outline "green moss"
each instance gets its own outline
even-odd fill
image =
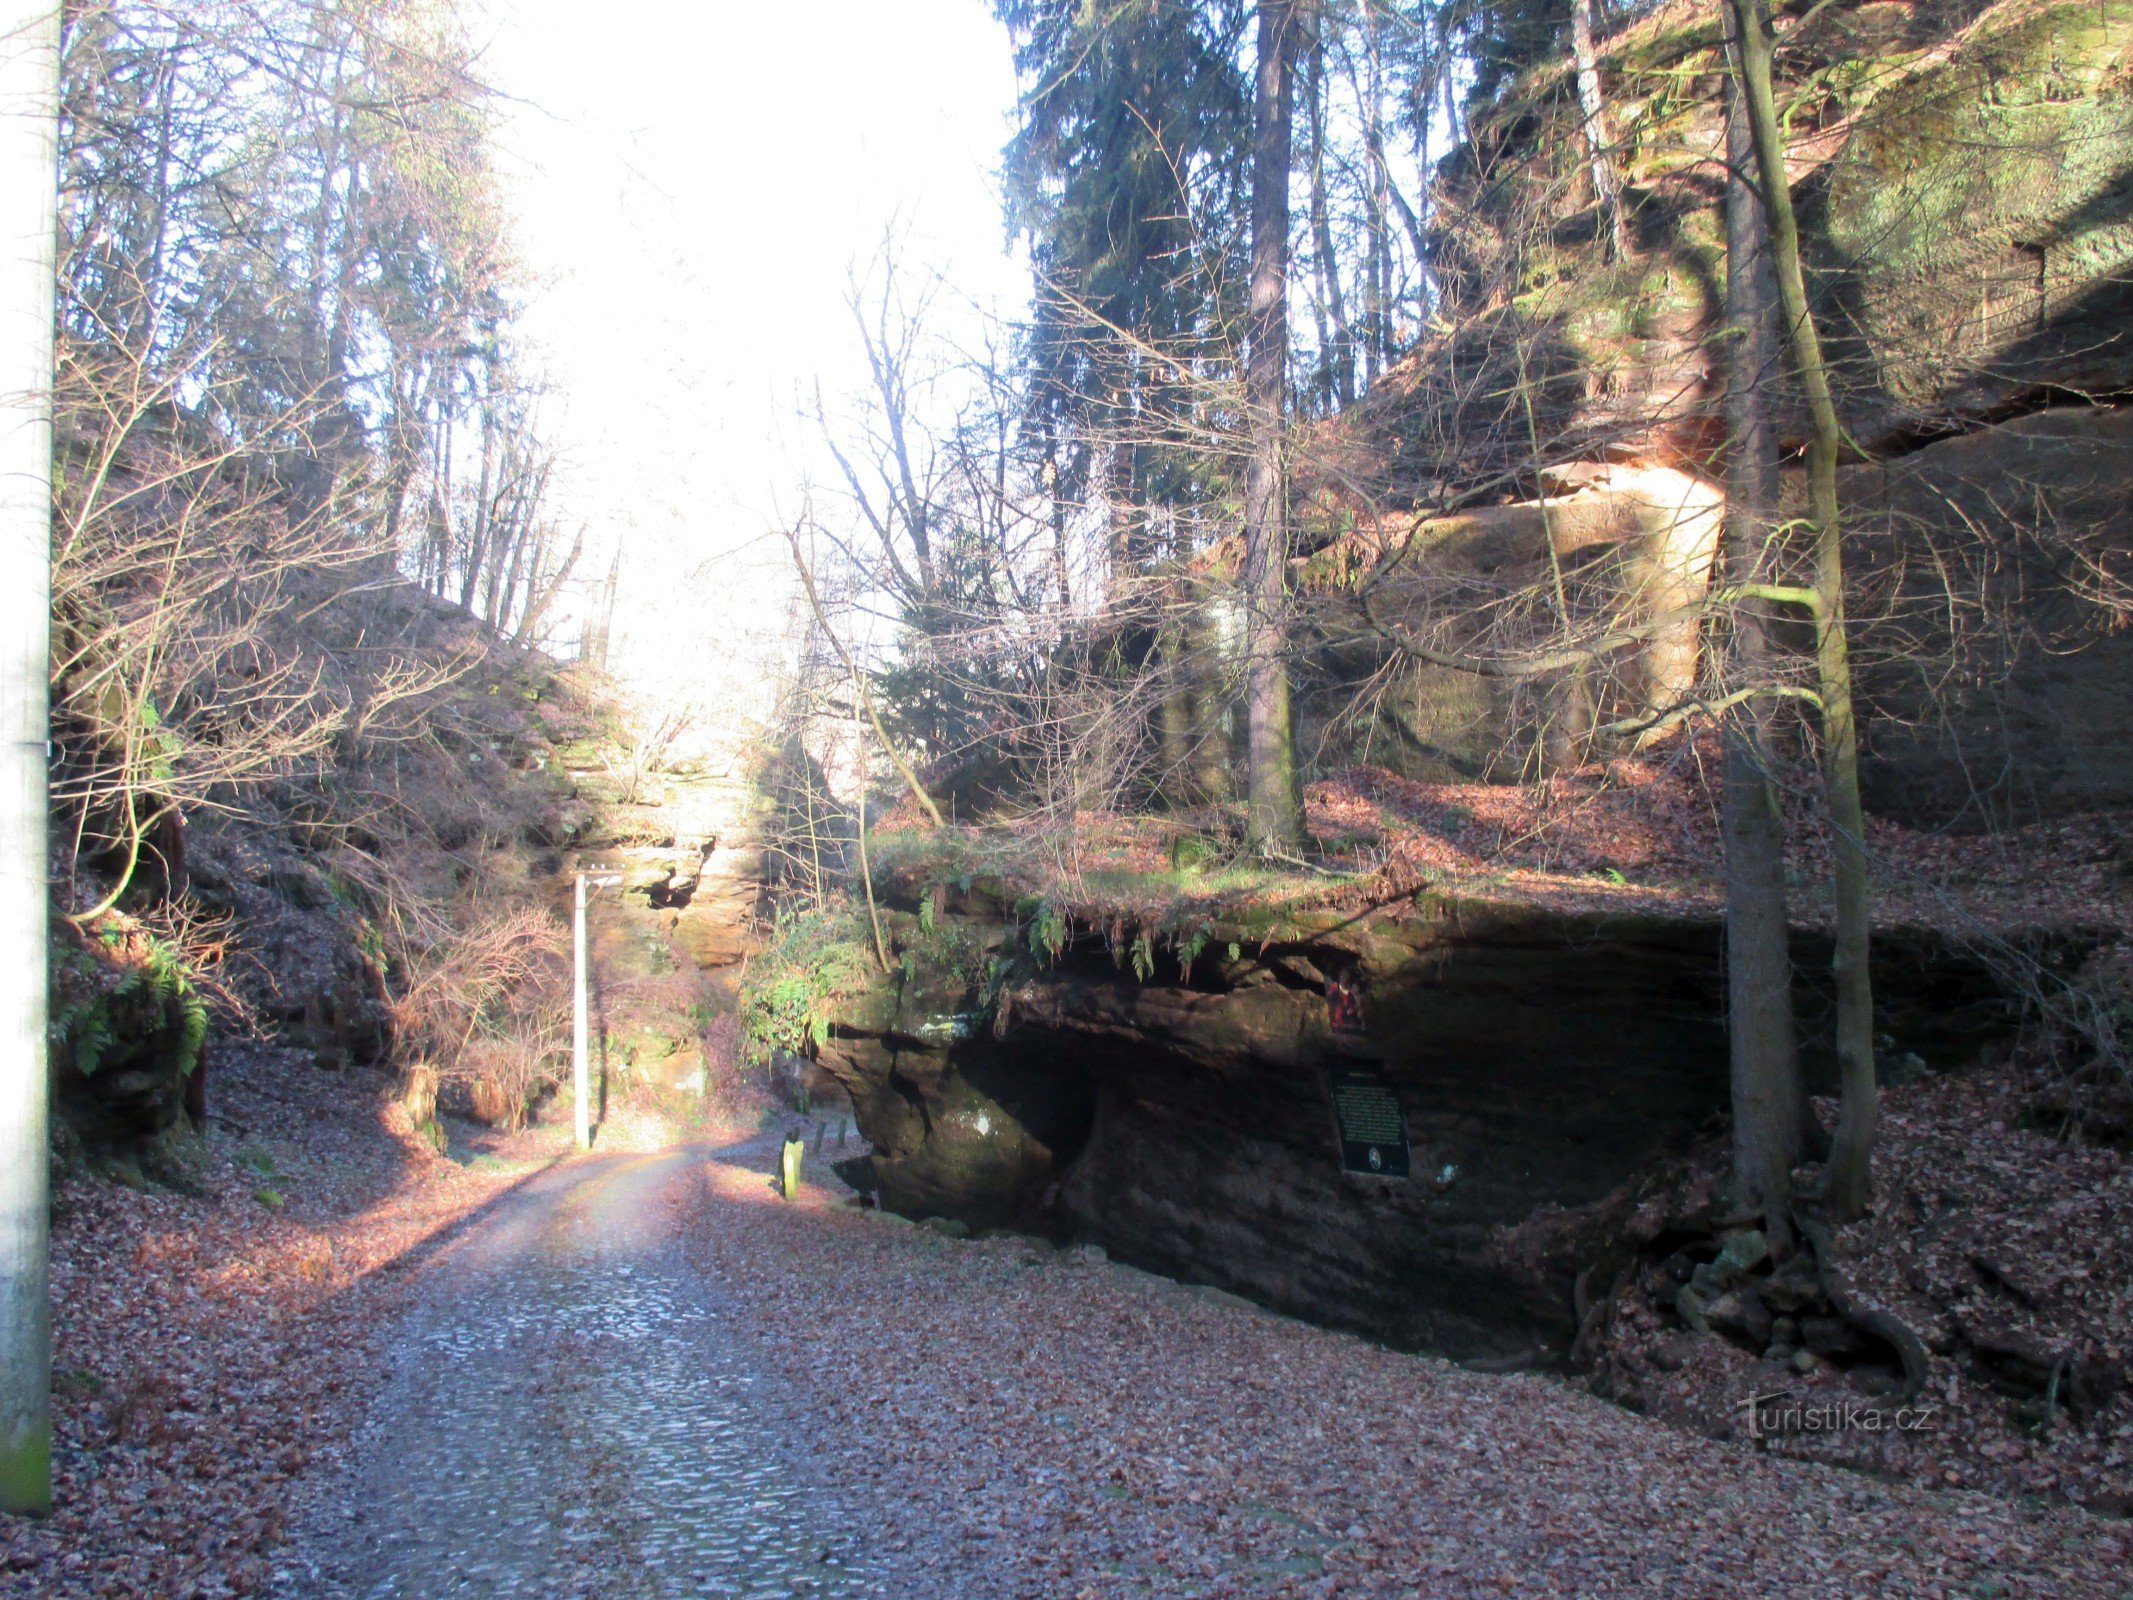
[[[1906,397],[1926,394],[1949,362],[1986,357],[2088,286],[2133,270],[2133,220],[2115,194],[2133,160],[2133,99],[2113,82],[2133,61],[2133,0],[2080,1],[2042,11],[1969,41],[1959,57],[1877,96],[1833,165],[1824,232],[1831,264],[1857,279],[1859,313],[1891,390]]]
[[[12,1437],[0,1438],[0,1510],[43,1517],[51,1508],[51,1428],[48,1414],[18,1429]]]
[[[210,1021],[205,1004],[194,985],[192,972],[175,949],[144,931],[107,927],[96,934],[97,944],[109,953],[105,959],[79,946],[67,945],[54,952],[52,997],[47,1032],[54,1051],[82,1077],[91,1077],[112,1060],[138,1050],[144,1039],[166,1038],[169,1066],[177,1077],[190,1076],[200,1062]]]
[[[836,1001],[861,993],[878,974],[867,937],[851,907],[843,905],[808,910],[781,917],[770,946],[751,961],[739,1001],[751,1058],[762,1060],[777,1050],[801,1053],[826,1040]]]
[[[269,1179],[275,1176],[277,1171],[276,1164],[270,1154],[260,1146],[248,1145],[237,1152],[232,1158],[233,1164],[261,1179]]]

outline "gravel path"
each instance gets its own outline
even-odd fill
[[[1019,1238],[960,1241],[841,1204],[842,1194],[812,1186],[798,1206],[776,1201],[765,1178],[775,1143],[758,1141],[710,1157],[702,1150],[567,1163],[524,1187],[440,1261],[398,1343],[395,1371],[346,1480],[319,1485],[282,1567],[285,1597],[874,1595],[890,1600],[1109,1600],[1115,1596],[1723,1596],[2116,1597],[2133,1593],[2133,1530],[2067,1507],[2025,1507],[1974,1493],[1923,1493],[1684,1434],[1535,1377],[1489,1378],[1270,1315],[1230,1298]]]
[[[437,1596],[562,1600],[566,1597],[862,1597],[882,1592],[847,1571],[842,1539],[824,1530],[850,1524],[792,1446],[794,1395],[769,1396],[744,1340],[730,1336],[735,1309],[686,1264],[679,1246],[674,1200],[703,1158],[697,1152],[566,1162],[525,1185],[433,1269],[420,1304],[395,1340],[391,1375],[344,1480],[320,1486],[280,1563],[279,1593],[381,1600]]]

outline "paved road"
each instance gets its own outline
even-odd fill
[[[810,1480],[791,1438],[793,1405],[753,1368],[731,1304],[682,1261],[673,1203],[706,1154],[683,1150],[562,1163],[522,1185],[430,1269],[421,1302],[397,1336],[391,1375],[346,1476],[318,1496],[284,1563],[280,1593],[303,1600],[416,1600],[420,1597],[657,1600],[673,1597],[867,1597],[883,1591],[848,1565],[854,1513]]]

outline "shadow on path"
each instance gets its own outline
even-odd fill
[[[782,1406],[751,1362],[730,1302],[685,1263],[677,1234],[681,1200],[705,1160],[700,1149],[580,1158],[535,1171],[473,1216],[393,1264],[430,1268],[418,1304],[395,1337],[390,1375],[341,1480],[319,1486],[283,1559],[275,1592],[298,1597],[515,1597],[664,1600],[668,1597],[875,1596],[882,1592],[846,1568],[848,1517],[783,1442]]]

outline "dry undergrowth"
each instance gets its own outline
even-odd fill
[[[1088,813],[1062,833],[1049,818],[930,830],[900,806],[881,825],[875,870],[921,883],[974,874],[1002,876],[1013,889],[1102,915],[1150,920],[1215,903],[1232,912],[1279,904],[1346,903],[1379,887],[1391,898],[1419,887],[1582,910],[1717,915],[1724,908],[1716,749],[1704,738],[1654,757],[1628,757],[1524,785],[1428,783],[1366,765],[1342,769],[1308,785],[1306,818],[1316,848],[1311,861],[1253,863],[1244,859],[1238,818],[1220,809],[1166,816]],[[2019,928],[2133,929],[2133,817],[2105,812],[2049,820],[1995,834],[1945,834],[1874,818],[1869,823],[1879,923],[1931,927],[1978,939]],[[1829,841],[1812,794],[1789,806],[1787,866],[1795,921],[1813,927],[1828,916]]]

